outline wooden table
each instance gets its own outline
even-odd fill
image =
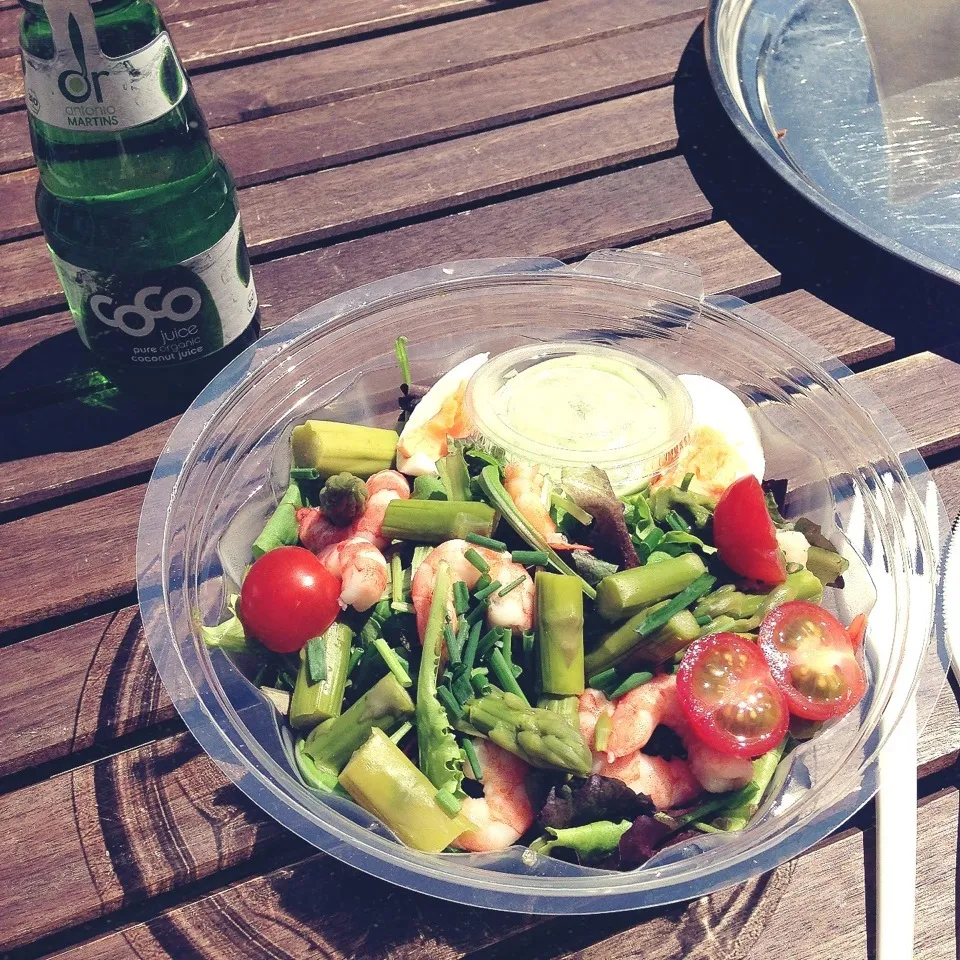
[[[686,255],[701,264],[707,288],[751,299],[843,357],[899,417],[931,464],[950,513],[960,510],[960,368],[953,360],[960,335],[959,291],[871,249],[792,196],[743,145],[721,113],[704,72],[700,0],[559,0],[509,5],[480,0],[167,0],[162,6],[220,149],[237,179],[267,327],[356,284],[444,259],[538,253],[572,260],[603,246],[625,245]],[[59,952],[68,957],[439,957],[727,958],[853,960],[875,951],[873,807],[793,864],[744,886],[656,912],[558,920],[495,914],[442,903],[387,886],[316,852],[280,828],[232,786],[184,730],[158,680],[142,636],[133,592],[136,525],[148,474],[174,422],[133,413],[121,398],[91,391],[90,366],[72,325],[34,217],[34,182],[16,51],[17,8],[1,0],[0,34],[0,557],[0,947],[20,956]],[[917,958],[954,958],[960,716],[953,686],[943,693],[921,742]]]

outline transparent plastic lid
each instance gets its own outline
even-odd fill
[[[635,489],[677,455],[689,429],[692,413],[691,399],[680,380],[665,367],[641,355],[595,344],[562,342],[519,347],[493,357],[470,379],[465,400],[476,440],[501,456],[555,468],[597,465],[606,470],[619,493]]]

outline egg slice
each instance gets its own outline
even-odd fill
[[[764,477],[765,461],[759,431],[745,405],[731,390],[717,382],[699,375],[679,375],[692,400],[692,421],[687,441],[676,460],[657,474],[651,484],[652,489],[680,483],[688,473],[693,475],[688,489],[717,499],[728,486],[741,477],[752,473],[760,481]]]
[[[489,358],[489,353],[482,353],[463,361],[441,377],[418,402],[401,432],[397,450],[397,470],[411,476],[438,476],[436,461],[447,454],[447,437],[463,437],[469,434],[470,426],[466,421],[464,399],[467,382]]]

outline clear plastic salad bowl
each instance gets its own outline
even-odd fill
[[[933,627],[937,562],[947,523],[933,481],[903,431],[875,397],[822,349],[758,310],[732,298],[704,298],[697,268],[674,258],[602,250],[573,267],[548,259],[458,261],[393,277],[326,300],[271,332],[227,367],[201,394],[175,428],[148,487],[138,537],[138,586],[145,633],[163,681],[190,730],[230,779],[276,820],[325,852],[381,878],[428,894],[479,906],[528,913],[592,913],[654,906],[698,896],[769,870],[804,851],[858,810],[876,791],[877,755],[910,697],[918,690],[920,717],[925,720],[944,680],[946,659]],[[314,416],[390,427],[396,421],[398,376],[393,343],[400,333],[408,338],[415,380],[428,383],[470,355],[544,341],[588,341],[642,354],[678,373],[699,373],[726,384],[746,402],[761,430],[769,476],[790,478],[787,516],[809,516],[836,538],[850,562],[843,590],[828,590],[826,602],[845,623],[859,612],[871,611],[864,656],[869,691],[852,713],[794,751],[782,765],[757,816],[742,833],[715,835],[667,848],[637,871],[620,873],[575,866],[516,847],[498,853],[425,855],[403,846],[376,819],[349,801],[316,793],[303,784],[292,761],[292,743],[274,708],[223,653],[205,648],[197,624],[216,624],[249,559],[249,547],[285,486],[289,434],[295,424]]]

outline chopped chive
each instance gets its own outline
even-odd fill
[[[391,604],[391,608],[394,612],[407,614],[415,612],[415,609],[411,603],[405,602],[396,602]]]
[[[610,700],[615,700],[636,688],[646,683],[653,678],[653,674],[649,672],[637,672],[632,674],[617,687],[610,695]]]
[[[290,479],[293,481],[313,481],[319,479],[319,473],[315,468],[309,467],[292,467],[290,471]]]
[[[520,576],[506,586],[499,590],[498,596],[503,597],[525,582],[528,576]]]
[[[508,666],[513,670],[512,645],[512,631],[508,628],[504,627],[500,627],[500,649],[502,650],[504,659]]]
[[[449,658],[452,663],[459,663],[461,659],[461,648],[458,637],[449,623],[444,624],[443,632]]]
[[[501,637],[500,629],[495,627],[489,630],[479,641],[476,657],[476,660],[484,661]]]
[[[752,781],[739,790],[718,795],[684,815],[674,818],[676,823],[681,826],[701,820],[706,816],[750,802],[756,797],[758,790],[757,784]]]
[[[390,565],[391,575],[391,608],[394,604],[404,602],[404,586],[403,565],[402,560],[399,554],[395,554],[391,559]]]
[[[396,339],[395,346],[395,351],[402,378],[402,383],[408,385],[411,383],[411,374],[406,347],[407,343],[407,337],[401,336]]]
[[[469,606],[469,592],[465,582],[458,580],[453,584],[454,606],[457,614],[461,615],[466,612]]]
[[[462,742],[463,750],[472,772],[477,781],[482,781],[482,769],[472,741],[468,738]]]
[[[711,824],[700,822],[694,822],[689,825],[697,831],[710,834],[715,833],[720,833],[725,832],[718,828],[711,825]]]
[[[601,712],[599,717],[595,726],[594,739],[594,747],[597,752],[604,752],[607,747],[610,734],[612,731],[612,716],[606,709]]]
[[[409,721],[405,721],[394,733],[390,735],[390,739],[396,744],[398,745],[408,733],[412,730],[413,726]]]
[[[445,789],[441,789],[436,792],[435,798],[440,807],[450,816],[456,816],[460,812],[462,805],[458,799],[449,791]]]
[[[501,553],[506,551],[506,543],[502,541],[471,532],[466,534],[464,540],[477,546],[481,546]]]
[[[606,693],[615,688],[618,679],[618,675],[616,669],[612,667],[590,677],[587,684],[590,688],[599,690]]]
[[[474,671],[471,676],[470,682],[478,697],[486,696],[491,691],[491,686],[485,674],[481,672]]]
[[[485,598],[471,611],[468,613],[466,618],[468,623],[473,624],[481,620],[485,614],[488,606],[489,606],[489,598]]]
[[[464,647],[462,658],[464,665],[470,670],[473,666],[475,661],[482,628],[482,624],[478,621],[470,626],[470,630],[467,642]]]
[[[687,491],[691,483],[694,478],[694,474],[692,472],[688,472],[684,477],[680,485],[680,489],[683,491]]]
[[[464,558],[479,571],[484,574],[489,571],[489,565],[477,551],[471,548],[464,552]]]
[[[705,614],[695,618],[698,626],[705,626],[712,621],[711,615]]]
[[[675,509],[671,509],[667,514],[665,518],[666,522],[673,530],[683,532],[689,532],[690,528],[686,521]]]
[[[482,574],[478,579],[474,587],[474,591],[479,591],[484,589],[491,584],[491,577],[487,574]]]
[[[428,545],[417,545],[414,549],[411,561],[411,582],[417,570],[423,561],[432,551],[435,547]]]
[[[473,698],[473,689],[469,680],[468,671],[461,670],[453,679],[451,683],[451,689],[456,699],[461,705],[465,704]]]
[[[522,638],[522,648],[524,656],[525,667],[528,672],[528,675],[532,675],[535,667],[535,632],[532,630],[523,631]]]
[[[512,552],[512,561],[525,566],[545,566],[549,561],[549,557],[546,551],[534,550],[516,550]]]
[[[347,678],[350,674],[359,662],[363,655],[363,651],[362,648],[356,647],[351,650],[350,657],[347,668]]]
[[[363,626],[360,633],[362,644],[366,646],[372,643],[379,635],[380,622],[372,615]]]
[[[373,616],[381,623],[390,617],[391,613],[390,603],[388,598],[384,598],[379,601],[374,608]]]
[[[464,716],[464,711],[461,705],[456,699],[448,687],[440,685],[437,689],[437,697],[454,717],[459,720]]]
[[[468,623],[465,619],[461,618],[458,627],[456,638],[458,657],[462,662],[463,652],[468,641],[470,632],[472,629],[472,625]]]
[[[510,667],[505,660],[502,652],[495,647],[490,656],[490,666],[502,689],[506,692],[512,693],[520,698],[529,706],[529,702],[516,680]]]
[[[657,547],[662,540],[665,534],[658,527],[654,526],[643,536],[643,543],[652,551]]]
[[[412,686],[412,681],[404,666],[392,648],[388,645],[386,640],[382,638],[377,638],[373,644],[389,670],[403,687],[408,688]]]
[[[306,646],[305,655],[308,679],[314,684],[326,680],[327,676],[326,651],[326,640],[324,634],[310,639]]]
[[[494,580],[489,584],[480,590],[475,591],[474,596],[479,602],[484,600],[497,590],[502,587],[502,583],[498,580]]]
[[[551,504],[569,514],[576,520],[583,525],[587,526],[591,524],[593,519],[591,515],[578,506],[574,501],[567,497],[554,492],[551,495]]]
[[[647,616],[635,630],[641,637],[645,637],[664,626],[674,615],[685,609],[711,590],[717,578],[709,574],[704,574],[694,580],[691,584],[663,606]]]

